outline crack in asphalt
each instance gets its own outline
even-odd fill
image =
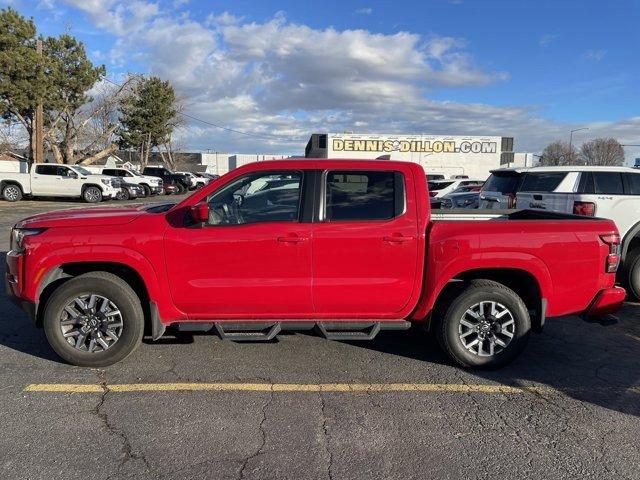
[[[333,466],[333,455],[329,447],[328,425],[327,421],[326,412],[326,405],[324,396],[321,391],[318,393],[320,401],[322,422],[322,430],[323,434],[324,442],[323,444],[327,460],[327,472],[329,480],[333,480],[333,476],[332,472]]]
[[[261,441],[259,446],[254,453],[245,459],[242,463],[239,473],[239,479],[244,479],[246,469],[250,461],[262,455],[262,451],[266,444],[267,434],[264,425],[267,419],[266,411],[269,406],[272,402],[274,397],[273,387],[271,386],[269,390],[269,396],[267,400],[263,405],[261,409],[262,418],[259,424],[259,429],[261,436]]]
[[[145,465],[147,473],[150,473],[152,469],[144,454],[134,452],[132,446],[128,437],[124,431],[116,427],[111,423],[107,414],[101,411],[106,401],[108,395],[111,391],[106,380],[106,372],[103,370],[93,370],[98,378],[102,391],[99,401],[91,412],[100,419],[103,425],[110,435],[116,436],[120,438],[122,442],[121,453],[121,459],[115,474],[110,474],[107,479],[120,476],[118,475],[125,464],[132,460],[139,460]]]

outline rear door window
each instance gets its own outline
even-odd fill
[[[623,188],[622,177],[619,172],[592,172],[594,182],[595,194],[624,194]]]
[[[58,172],[58,166],[56,165],[37,165],[36,168],[36,173],[42,175],[49,175],[54,176],[59,175]]]
[[[535,173],[529,173],[525,174],[521,186],[519,190],[525,192],[553,192],[565,178],[568,172],[537,172]]]
[[[329,221],[378,220],[388,220],[403,213],[404,207],[404,179],[401,173],[381,171],[332,171],[327,173],[325,199],[326,205],[325,218]]]

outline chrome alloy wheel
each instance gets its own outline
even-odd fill
[[[465,348],[474,354],[480,356],[492,356],[500,353],[509,345],[515,334],[515,321],[513,315],[509,309],[503,305],[494,301],[481,301],[467,309],[460,319],[458,330],[460,340]]]
[[[79,350],[91,353],[105,351],[114,345],[122,335],[123,327],[123,321],[121,312],[115,304],[105,297],[94,294],[85,294],[77,297],[67,304],[60,317],[60,326],[63,336],[70,345]]]
[[[4,194],[5,198],[9,201],[16,201],[19,197],[20,193],[20,189],[16,186],[12,185],[8,185],[4,190]]]

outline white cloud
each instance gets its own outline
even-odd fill
[[[554,34],[544,34],[539,38],[538,42],[539,46],[543,47],[547,47],[548,46],[557,39],[558,35]]]
[[[582,54],[583,58],[590,61],[595,61],[597,62],[602,60],[605,56],[607,52],[606,50],[602,49],[589,49]]]
[[[436,35],[426,37],[410,32],[384,34],[363,30],[319,29],[290,22],[281,12],[265,22],[248,22],[228,12],[210,14],[203,22],[175,15],[175,10],[163,11],[157,3],[139,0],[126,3],[115,0],[65,0],[78,5],[98,27],[116,35],[116,42],[109,55],[112,60],[124,66],[124,59],[133,59],[153,74],[171,80],[186,101],[187,113],[213,123],[263,136],[270,139],[247,137],[217,129],[194,121],[180,133],[190,147],[245,152],[301,153],[309,135],[314,132],[351,130],[364,132],[515,135],[517,150],[539,151],[548,142],[576,127],[547,120],[538,115],[536,106],[493,106],[484,104],[436,101],[429,98],[429,93],[440,88],[470,88],[507,80],[507,73],[489,71],[476,64],[463,39]],[[633,137],[640,129],[640,117],[623,122],[591,124],[589,134],[613,135],[629,143],[640,143]]]
[[[355,13],[365,15],[371,15],[373,11],[373,9],[369,7],[364,7],[355,10]]]

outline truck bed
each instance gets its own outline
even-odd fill
[[[503,210],[481,209],[450,209],[444,210],[436,209],[431,211],[431,219],[434,221],[458,221],[481,220],[594,220],[598,217],[588,217],[558,212],[550,211],[527,209],[507,209]]]

